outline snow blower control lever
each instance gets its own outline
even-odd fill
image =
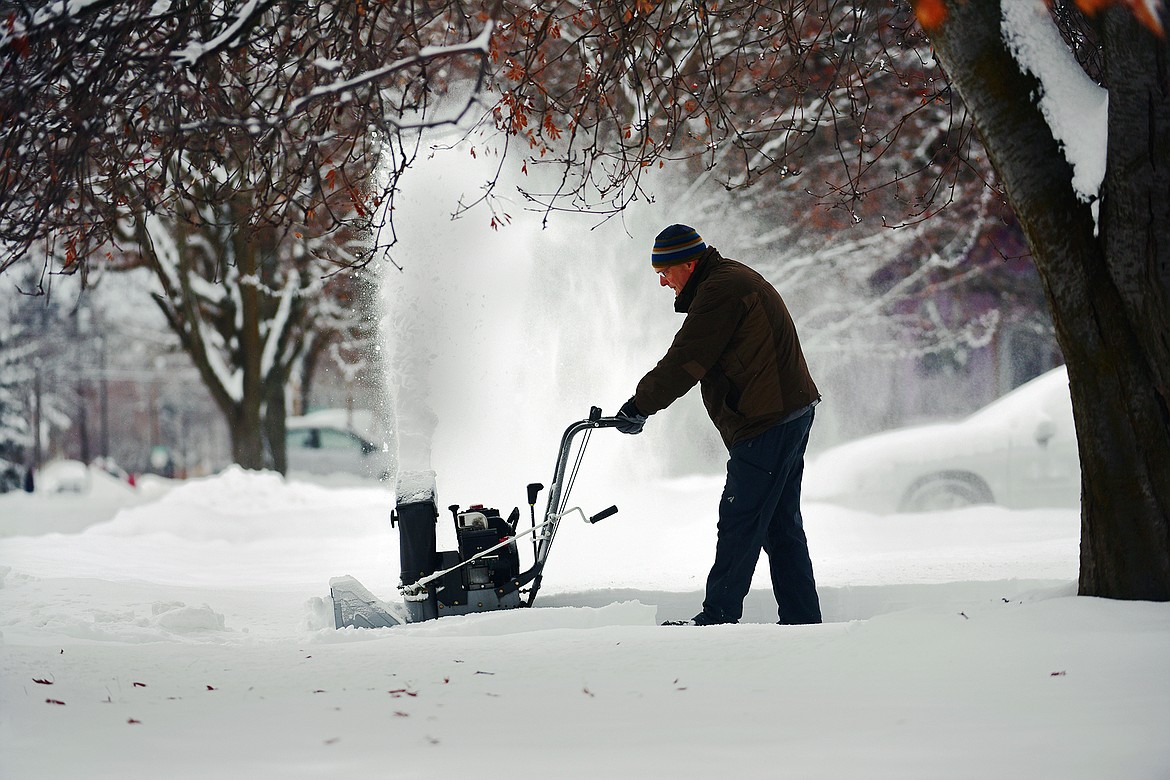
[[[408,472],[399,475],[396,506],[391,515],[391,525],[399,527],[401,586],[406,615],[375,598],[351,576],[330,580],[336,626],[378,627],[418,622],[441,616],[531,606],[541,585],[543,569],[561,520],[575,512],[591,525],[618,512],[614,505],[588,517],[579,507],[565,508],[593,429],[617,427],[616,417],[602,417],[599,407],[592,407],[588,418],[569,425],[562,436],[543,518],[537,522],[536,501],[545,485],[533,482],[526,487],[532,525],[518,532],[520,512],[515,508],[505,520],[496,509],[477,504],[461,510],[458,504],[449,507],[457,536],[457,550],[438,551],[436,543],[437,505],[434,472]],[[516,541],[531,535],[534,557],[531,567],[522,572]],[[583,434],[574,454],[574,440]]]

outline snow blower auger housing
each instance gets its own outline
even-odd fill
[[[543,570],[561,519],[575,512],[591,524],[617,513],[616,505],[587,518],[581,508],[565,508],[593,428],[615,427],[619,421],[614,417],[602,417],[600,408],[592,407],[588,418],[569,425],[562,437],[542,522],[537,522],[535,505],[544,485],[533,482],[526,487],[531,527],[519,531],[520,509],[516,507],[505,520],[497,509],[474,504],[463,510],[458,504],[447,507],[455,526],[457,550],[437,551],[436,528],[440,515],[436,495],[434,472],[410,472],[399,475],[391,526],[399,528],[402,605],[382,602],[351,576],[333,578],[330,582],[335,627],[379,628],[424,621],[438,617],[531,606],[540,587]],[[517,540],[531,535],[533,547],[533,566],[522,572]],[[585,433],[575,457],[571,457],[576,436]]]

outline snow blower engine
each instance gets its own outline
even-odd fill
[[[537,522],[535,505],[544,485],[533,482],[526,487],[531,527],[519,531],[520,511],[517,506],[505,520],[497,509],[475,504],[463,510],[457,505],[448,506],[455,527],[457,550],[437,551],[436,526],[440,514],[436,499],[434,472],[410,472],[399,475],[395,508],[391,514],[391,525],[399,530],[402,606],[381,601],[351,576],[335,577],[330,582],[335,627],[379,628],[424,621],[438,617],[531,606],[540,587],[544,566],[561,519],[575,512],[591,524],[617,513],[616,505],[587,518],[580,508],[565,508],[591,433],[594,428],[615,427],[619,421],[614,417],[602,417],[600,408],[592,407],[588,419],[572,423],[563,434],[542,522]],[[517,539],[532,536],[533,565],[522,572]],[[569,470],[574,439],[582,432],[584,437]]]

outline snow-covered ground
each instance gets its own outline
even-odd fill
[[[394,629],[337,631],[328,626],[327,581],[351,573],[383,598],[394,598],[398,543],[387,522],[393,495],[382,487],[326,487],[234,470],[209,478],[116,499],[39,495],[0,495],[0,778],[65,778],[467,777],[660,778],[721,776],[739,778],[1166,778],[1170,772],[1170,604],[1113,602],[1075,597],[1079,523],[1075,510],[1008,511],[991,507],[916,516],[881,516],[810,503],[805,518],[827,623],[809,627],[774,626],[764,567],[748,602],[746,625],[703,628],[659,627],[656,622],[697,612],[712,546],[719,478],[695,477],[618,487],[595,484],[575,497],[589,513],[617,502],[622,512],[594,526],[568,521],[560,530],[536,609],[458,617]]]

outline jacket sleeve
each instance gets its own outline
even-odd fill
[[[691,304],[685,319],[666,354],[639,382],[634,396],[635,404],[643,414],[650,415],[664,409],[691,389],[714,366],[727,347],[744,315],[747,306],[741,299],[721,295],[715,290],[697,296]]]

